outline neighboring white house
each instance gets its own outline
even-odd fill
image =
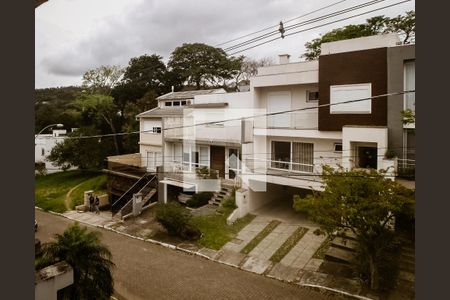
[[[51,134],[39,134],[35,136],[35,163],[45,163],[45,167],[48,173],[52,173],[57,172],[62,170],[57,166],[48,161],[47,158],[50,154],[54,146],[58,143],[63,142],[66,137],[67,131],[64,129],[54,129]]]

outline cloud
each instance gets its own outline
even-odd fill
[[[311,11],[329,4],[327,0],[306,1],[284,0],[249,0],[245,1],[237,0],[220,1],[202,0],[147,0],[145,1],[130,1],[126,10],[119,13],[111,13],[105,17],[97,18],[95,23],[90,25],[89,29],[72,40],[52,49],[47,48],[37,63],[40,67],[44,68],[43,72],[53,76],[62,76],[81,77],[85,71],[104,65],[110,65],[117,64],[126,66],[131,58],[146,54],[159,54],[167,61],[172,51],[184,43],[200,42],[212,45],[216,45],[234,38],[272,25],[276,26],[280,20],[285,20]],[[311,31],[289,37],[251,50],[242,54],[257,57],[272,56],[288,52],[295,58],[300,56],[305,42],[318,35],[320,30],[314,30],[314,35]],[[318,14],[326,13],[353,5],[360,1],[350,1]],[[90,1],[78,0],[78,5],[84,5],[88,9]],[[338,22],[332,28],[344,26]],[[407,9],[401,8],[397,13],[401,13]],[[43,47],[40,42],[36,47]],[[362,22],[367,18],[362,18]],[[224,45],[229,46],[234,43]]]

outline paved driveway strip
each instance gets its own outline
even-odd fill
[[[293,285],[216,263],[212,261],[131,238],[106,230],[87,226],[92,230],[99,230],[102,234],[102,240],[111,250],[116,267],[114,271],[115,287],[117,293],[127,299],[264,299],[333,299],[328,296]],[[36,217],[40,226],[36,235],[42,242],[49,241],[55,233],[62,233],[66,227],[75,222],[71,220],[36,210]]]

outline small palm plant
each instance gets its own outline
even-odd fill
[[[55,263],[61,261],[65,261],[73,268],[74,276],[74,284],[65,290],[62,295],[63,299],[109,299],[113,292],[113,280],[111,270],[115,264],[111,261],[112,255],[108,248],[99,241],[100,233],[96,232],[88,231],[86,227],[80,227],[77,223],[65,230],[63,234],[55,234],[56,241],[44,244],[42,248],[42,260],[46,265]]]

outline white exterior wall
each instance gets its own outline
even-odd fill
[[[48,173],[56,172],[61,170],[60,168],[45,159],[50,155],[51,151],[56,144],[64,141],[65,137],[66,136],[62,136],[67,132],[65,130],[61,131],[61,130],[56,131],[56,129],[53,134],[40,134],[35,137],[35,162],[44,162]]]
[[[383,158],[388,146],[388,129],[383,127],[350,126],[344,126],[342,133],[343,136],[342,141],[343,152],[342,153],[342,166],[346,169],[351,170],[355,165],[356,154],[356,150],[354,147],[354,143],[364,144],[365,143],[376,144],[378,157],[377,162],[378,169],[382,168],[386,165]]]
[[[266,110],[266,113],[271,112],[269,108],[269,97],[277,97],[277,93],[286,93],[290,95],[290,109],[298,109],[316,107],[319,101],[307,102],[307,91],[317,91],[318,87],[317,84],[308,84],[306,85],[287,86],[271,87],[257,88],[258,93],[255,93],[255,107],[259,109]],[[283,114],[279,115],[279,118],[288,118],[289,128],[294,129],[318,129],[318,109],[307,109],[309,110],[300,111],[287,114]],[[255,125],[256,128],[267,128],[271,127],[270,116],[264,119],[259,117]],[[288,109],[280,109],[279,111],[290,110]]]
[[[324,43],[321,46],[321,55],[333,54],[338,53],[371,49],[387,47],[393,47],[399,45],[401,42],[397,34],[395,33],[388,33],[390,34],[377,35],[365,37],[351,39],[339,41]]]
[[[259,87],[265,87],[300,84],[309,84],[318,82],[318,61],[313,61],[309,62],[303,62],[275,65],[258,68],[258,75],[251,78],[250,85],[251,89]]]

